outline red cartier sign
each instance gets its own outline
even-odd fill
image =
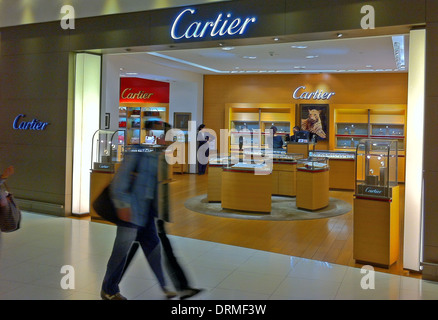
[[[119,102],[122,103],[131,102],[143,103],[147,102],[152,103],[169,103],[169,95],[170,87],[169,83],[145,79],[139,78],[120,78],[120,93]]]

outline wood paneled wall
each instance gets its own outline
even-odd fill
[[[249,103],[290,104],[292,109],[298,104],[318,103],[334,105],[339,104],[345,105],[402,104],[407,104],[408,73],[387,73],[373,74],[314,74],[274,75],[269,74],[257,75],[206,75],[204,79],[204,122],[207,127],[216,131],[219,137],[220,129],[226,128],[225,121],[225,105],[231,103]],[[295,100],[292,96],[293,91],[300,86],[305,86],[307,91],[312,92],[319,89],[336,93],[328,101],[316,100]]]

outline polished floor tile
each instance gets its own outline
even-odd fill
[[[203,292],[191,299],[198,300],[390,300],[438,300],[438,283],[384,273],[377,272],[268,252],[174,236],[170,236],[176,255],[193,286],[203,288]],[[0,235],[0,300],[99,300],[101,284],[115,236],[115,226],[75,219],[54,217],[35,213],[24,212],[22,228],[17,232]],[[138,251],[120,285],[122,294],[131,300],[165,300],[164,295],[142,252]],[[62,266],[71,266],[74,273],[73,281],[66,287],[65,277],[67,273]],[[170,280],[166,277],[171,290]]]

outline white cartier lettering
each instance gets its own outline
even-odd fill
[[[304,91],[300,92],[300,90],[305,90],[305,86],[301,86],[297,88],[296,88],[294,92],[293,93],[293,98],[299,100],[312,100],[310,99],[317,100],[327,100],[331,98],[336,93],[332,92],[325,92],[322,90],[317,90],[314,92],[308,92]]]
[[[366,187],[365,190],[366,193],[375,194],[380,194],[384,191],[382,190],[376,189],[374,188]]]
[[[188,26],[186,30],[179,30],[178,26],[182,21],[190,15],[194,15],[196,10],[188,8],[182,11],[176,18],[172,25],[171,32],[171,37],[176,40],[184,38],[188,39],[193,38],[202,38],[209,34],[212,37],[218,36],[242,34],[247,30],[248,26],[256,21],[256,17],[250,17],[243,19],[237,18],[231,20],[232,16],[229,12],[225,16],[220,12],[214,21],[194,21]]]
[[[50,123],[44,122],[40,122],[39,120],[35,119],[31,121],[21,121],[20,123],[20,119],[25,117],[25,115],[23,114],[19,114],[14,120],[13,124],[13,128],[16,130],[44,130],[47,126]]]

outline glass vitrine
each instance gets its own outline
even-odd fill
[[[99,171],[107,171],[114,172],[114,164],[122,161],[125,143],[124,138],[124,131],[122,130],[113,131],[107,130],[98,130],[93,134],[92,143],[92,150],[91,169]]]
[[[356,151],[356,196],[363,196],[377,198],[392,198],[391,188],[398,185],[397,177],[398,167],[398,151],[397,140],[364,139],[359,142]]]
[[[298,159],[297,162],[297,168],[298,170],[307,171],[317,171],[327,169],[329,168],[328,159],[329,158],[321,157],[307,157],[309,158],[302,159]]]

